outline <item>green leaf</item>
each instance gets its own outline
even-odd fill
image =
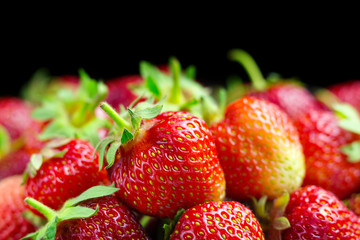
[[[185,76],[189,79],[194,80],[196,77],[196,67],[193,65],[191,65],[187,67],[185,71]]]
[[[272,224],[275,229],[278,230],[284,230],[290,227],[291,227],[289,220],[285,217],[281,216],[283,217],[279,217],[275,219],[274,220]]]
[[[31,114],[32,117],[39,120],[47,120],[55,118],[60,116],[60,114],[59,110],[56,105],[58,105],[51,102],[47,103],[43,103],[45,104],[40,107],[36,108]]]
[[[287,205],[289,201],[290,197],[289,193],[284,193],[283,195],[274,200],[273,206],[277,211],[277,216],[282,216],[285,211]]]
[[[139,116],[144,119],[151,119],[155,117],[160,114],[163,107],[162,105],[156,105],[153,107],[144,109],[136,111],[135,113]]]
[[[60,120],[59,121],[55,120],[49,124],[39,136],[40,139],[42,140],[46,140],[59,137],[68,138],[74,138],[75,136],[75,129],[65,122]]]
[[[108,166],[107,164],[106,169],[110,168],[113,164],[114,163],[117,151],[119,148],[121,144],[121,142],[117,141],[113,142],[112,142],[108,150],[106,155],[106,159],[108,163]]]
[[[115,141],[115,139],[111,137],[108,137],[99,142],[98,146],[95,148],[96,150],[99,149],[99,172],[103,167],[105,153],[107,149],[108,145],[114,141]]]
[[[339,126],[348,131],[355,132],[353,133],[360,134],[360,118],[359,114],[355,108],[349,104],[334,104],[333,107],[334,110],[339,119]]]
[[[192,107],[200,103],[201,102],[197,99],[194,99],[190,100],[190,101],[183,104],[179,107],[179,110],[187,110]]]
[[[130,117],[132,125],[132,126],[136,132],[139,129],[141,124],[142,118],[136,114],[129,108],[128,109],[128,110]]]
[[[73,219],[88,218],[94,215],[98,212],[99,208],[98,205],[96,209],[92,209],[87,207],[77,206],[73,207],[69,207],[64,209],[59,215],[60,222],[61,221],[63,221]]]
[[[28,176],[33,177],[37,174],[37,172],[40,168],[43,162],[43,156],[40,152],[39,154],[33,154],[31,155],[29,163],[28,163],[26,171],[28,174],[24,180],[25,182]]]
[[[270,216],[268,212],[266,210],[267,196],[262,196],[258,201],[256,198],[252,197],[253,205],[254,203],[255,212],[260,218],[270,220]]]
[[[30,233],[20,239],[21,240],[32,239],[36,239],[36,238],[39,233],[37,232],[33,232],[35,233]]]
[[[146,79],[145,84],[147,88],[154,97],[158,99],[161,95],[159,87],[157,85],[156,81],[150,76],[149,75]]]
[[[356,163],[360,162],[360,141],[355,141],[347,145],[341,147],[341,151],[348,156],[348,158],[347,160],[352,163]]]
[[[167,240],[171,237],[170,236],[174,230],[175,227],[181,216],[184,214],[185,210],[186,209],[179,209],[174,218],[168,224],[164,224],[163,228],[164,230],[164,239]]]
[[[110,195],[114,193],[120,189],[114,187],[114,185],[110,186],[106,186],[100,185],[99,186],[95,186],[88,189],[79,195],[79,196],[66,201],[64,205],[64,208],[72,207],[83,201],[96,198],[105,196]]]
[[[132,139],[133,139],[134,135],[129,131],[125,128],[123,131],[121,138],[121,144],[125,144],[126,143]]]
[[[46,229],[45,234],[41,239],[48,240],[55,240],[56,233],[58,220],[58,219],[57,215],[55,218],[46,225]]]

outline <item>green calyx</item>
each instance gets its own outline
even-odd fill
[[[185,209],[180,209],[178,211],[173,219],[169,219],[166,221],[168,222],[163,225],[164,233],[164,240],[169,240],[171,235],[174,230],[176,225],[180,218],[185,212]]]
[[[159,105],[159,102],[154,105],[151,98],[144,102],[138,103],[140,96],[135,102],[130,105],[128,109],[124,109],[123,105],[120,108],[122,112],[118,113],[107,103],[103,102],[99,105],[109,117],[113,120],[115,124],[112,129],[109,135],[98,143],[95,148],[95,152],[99,152],[99,171],[103,168],[105,158],[107,162],[106,168],[110,168],[113,164],[115,160],[115,157],[121,145],[123,145],[134,139],[136,135],[141,128],[142,120],[145,119],[151,119],[159,115],[162,110],[162,105]],[[137,104],[134,108],[133,106],[137,103]]]
[[[114,193],[119,190],[113,186],[95,186],[85,191],[77,197],[69,200],[65,202],[62,208],[58,211],[53,210],[40,202],[32,198],[26,198],[25,202],[32,207],[40,212],[46,217],[48,221],[45,226],[41,228],[36,232],[29,234],[21,239],[29,239],[40,240],[44,239],[53,240],[55,239],[57,226],[60,222],[67,220],[73,219],[88,218],[94,215],[99,211],[98,206],[95,210],[87,207],[78,206],[78,204],[84,201],[113,194]]]
[[[211,89],[205,87],[195,80],[196,70],[194,66],[189,66],[186,70],[182,71],[180,62],[175,58],[170,58],[169,62],[170,74],[163,72],[153,65],[144,61],[140,63],[140,71],[141,75],[145,80],[145,84],[137,86],[134,86],[132,90],[138,95],[142,95],[148,98],[152,97],[158,101],[163,99],[163,107],[164,111],[187,111],[209,122],[214,121],[214,118],[219,118],[219,107],[215,100],[210,96],[211,92]]]
[[[332,108],[339,120],[339,126],[344,129],[346,130],[354,133],[360,135],[360,116],[356,109],[349,104],[344,104],[336,103],[332,105]],[[355,163],[360,162],[360,140],[351,143],[343,146],[341,147],[341,151],[348,157],[347,160],[352,163]]]
[[[60,138],[56,139],[53,139],[47,143],[39,153],[33,154],[31,155],[30,160],[24,172],[23,176],[23,180],[22,185],[26,182],[29,177],[34,177],[44,162],[52,158],[59,157],[63,157],[67,151],[67,149],[65,149],[61,151],[57,149],[56,148],[60,147],[68,143],[71,139],[65,138]]]
[[[105,99],[108,91],[106,85],[103,83],[90,78],[88,74],[83,70],[79,70],[80,80],[80,85],[75,94],[70,89],[62,89],[55,93],[55,97],[44,99],[40,107],[36,108],[32,114],[32,116],[36,119],[50,122],[45,128],[39,137],[42,140],[47,140],[58,137],[75,138],[81,138],[90,141],[95,146],[99,140],[98,133],[97,131],[101,128],[109,128],[110,124],[106,119],[100,119],[95,116],[95,110],[101,101]]]

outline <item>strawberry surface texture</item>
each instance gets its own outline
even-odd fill
[[[31,223],[22,215],[26,208],[24,200],[25,198],[24,190],[24,186],[21,186],[22,179],[22,175],[16,175],[5,178],[0,181],[0,221],[0,239],[7,240],[17,240],[34,231],[37,228]]]
[[[203,120],[185,112],[165,112],[152,119],[146,120],[135,139],[121,147],[119,154],[121,159],[114,168],[111,179],[119,189],[117,196],[122,199],[132,208],[146,214],[162,217],[173,217],[180,208],[187,208],[208,201],[219,201],[225,197],[225,180],[223,171],[218,160],[214,141],[210,132]]]
[[[189,209],[181,216],[172,235],[170,236],[170,240],[174,240],[191,239],[195,240],[206,239],[212,240],[213,239],[246,239],[263,240],[265,239],[260,224],[249,209],[243,205],[237,202],[212,202],[202,204]]]
[[[53,157],[45,160],[37,172],[35,176],[28,178],[25,184],[25,193],[27,197],[31,197],[56,210],[60,208],[65,201],[78,195],[85,190],[93,186],[101,184],[105,185],[110,183],[106,170],[104,168],[99,171],[98,156],[96,153],[93,161],[94,147],[86,141],[79,139],[72,139],[65,144],[56,148],[56,150],[65,152],[63,156],[59,157]]]
[[[234,102],[228,105],[226,111],[224,120],[211,126],[212,131],[215,139],[216,146],[220,161],[225,173],[227,188],[227,196],[239,200],[247,199],[253,196],[257,198],[266,195],[270,198],[275,198],[279,196],[285,191],[292,192],[301,186],[305,173],[305,164],[302,146],[299,140],[298,132],[289,118],[280,108],[273,104],[257,98],[251,97],[245,97]]]

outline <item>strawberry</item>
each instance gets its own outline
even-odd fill
[[[246,90],[246,95],[257,97],[271,102],[277,105],[291,117],[289,118],[295,119],[305,113],[313,109],[321,109],[323,110],[328,109],[319,101],[304,87],[297,82],[289,80],[280,80],[277,78],[269,78],[267,82],[264,78],[262,74],[252,57],[245,51],[236,49],[231,51],[229,55],[231,59],[242,64],[249,75],[253,84],[251,88]]]
[[[172,217],[181,208],[188,208],[206,201],[218,201],[224,199],[225,182],[223,171],[219,163],[212,135],[203,120],[185,112],[164,112],[158,115],[161,110],[161,106],[157,106],[140,111],[130,110],[134,130],[134,135],[128,130],[132,128],[124,124],[124,120],[107,104],[103,102],[101,106],[123,130],[122,137],[107,137],[99,150],[103,154],[108,145],[107,161],[114,158],[119,160],[114,167],[111,179],[120,190],[116,194],[131,208],[145,214],[161,217]],[[144,112],[153,112],[154,108],[159,111],[151,117],[145,116]]]
[[[57,228],[56,240],[79,239],[79,240],[92,239],[139,239],[143,240],[148,239],[144,230],[134,216],[130,209],[113,196],[104,196],[106,197],[88,200],[80,204],[81,206],[93,209],[99,208],[99,210],[95,215],[89,218],[85,218],[69,220],[60,223]]]
[[[26,209],[24,201],[25,197],[24,192],[24,186],[21,186],[22,179],[21,175],[14,175],[1,180],[0,183],[0,217],[0,239],[17,240],[34,231],[36,227],[25,218],[24,218],[22,214]]]
[[[359,113],[360,111],[360,80],[352,80],[354,81],[349,81],[336,84],[329,87],[327,89],[331,92],[342,102],[351,104]]]
[[[144,81],[142,77],[138,75],[128,75],[130,76],[125,76],[108,80],[104,83],[107,85],[109,92],[107,97],[106,100],[112,107],[116,109],[121,105],[128,107],[138,96],[132,91],[131,87],[132,85],[136,85],[143,84]]]
[[[356,193],[358,194],[353,194],[349,200],[348,203],[349,209],[353,211],[354,213],[360,217],[360,193]]]
[[[27,170],[25,186],[25,193],[27,197],[31,197],[42,202],[46,205],[54,209],[59,209],[66,200],[76,196],[90,187],[100,184],[108,185],[109,181],[105,168],[99,171],[98,156],[89,142],[79,139],[66,139],[64,140],[58,140],[50,141],[41,153],[33,155]]]
[[[360,233],[360,220],[353,212],[349,211],[343,203],[332,193],[317,186],[306,186],[292,193],[288,202],[283,200],[282,206],[276,206],[285,209],[284,216],[282,217],[278,217],[277,220],[281,218],[283,222],[288,222],[286,229],[281,232],[275,229],[281,225],[274,225],[275,228],[270,233],[270,240],[277,239],[289,240],[294,239],[359,239]],[[273,207],[272,211],[273,215],[277,210]]]
[[[287,115],[276,105],[260,99],[252,97],[245,97],[235,101],[227,106],[224,120],[211,126],[211,130],[213,134],[219,159],[225,173],[227,196],[239,200],[244,200],[253,197],[258,198],[266,194],[271,199],[278,197],[285,191],[292,192],[301,186],[305,173],[305,166],[304,157],[301,144],[299,140],[298,132]]]
[[[94,186],[74,198],[67,200],[59,211],[52,209],[40,202],[32,198],[26,198],[25,200],[29,205],[38,210],[47,218],[48,222],[36,232],[28,234],[24,239],[32,238],[33,239],[47,239],[51,240],[74,239],[144,239],[148,239],[144,230],[138,222],[135,217],[129,209],[117,199],[113,195],[118,189],[111,186]]]
[[[191,239],[195,240],[208,239],[251,239],[264,240],[265,238],[259,223],[251,211],[239,202],[232,201],[230,202],[212,202],[204,203],[188,209],[181,216],[176,225],[174,230],[169,239],[171,240],[184,239]]]
[[[293,122],[298,130],[303,147],[306,160],[306,174],[303,185],[316,185],[332,192],[341,199],[348,197],[360,188],[360,162],[351,162],[347,155],[342,151],[342,147],[348,144],[355,142],[359,139],[359,135],[346,130],[340,127],[338,118],[332,112],[324,111],[319,111],[313,110]]]
[[[38,148],[40,143],[36,138],[36,136],[39,132],[41,128],[41,124],[33,119],[31,116],[32,107],[28,102],[16,97],[1,97],[0,100],[0,179],[4,178],[4,177],[22,173],[25,169],[26,165],[29,161],[33,148]]]

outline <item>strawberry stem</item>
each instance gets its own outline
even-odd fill
[[[180,84],[181,68],[180,64],[178,60],[174,58],[171,58],[170,61],[171,72],[173,77],[173,85],[171,90],[171,94],[169,100],[169,102],[176,104],[179,104],[181,100],[181,91]]]
[[[234,61],[236,61],[242,65],[246,71],[250,78],[251,82],[252,82],[255,89],[259,91],[265,90],[267,86],[266,80],[264,78],[258,66],[255,61],[251,56],[251,55],[246,52],[243,50],[238,49],[234,49],[229,52],[229,58]]]
[[[42,203],[32,198],[27,197],[25,200],[26,203],[40,212],[49,220],[50,220],[57,216],[57,215],[56,211],[55,211]]]
[[[104,102],[103,101],[100,105],[100,106],[114,122],[121,128],[132,129],[132,128],[131,124],[120,116],[108,103]]]

